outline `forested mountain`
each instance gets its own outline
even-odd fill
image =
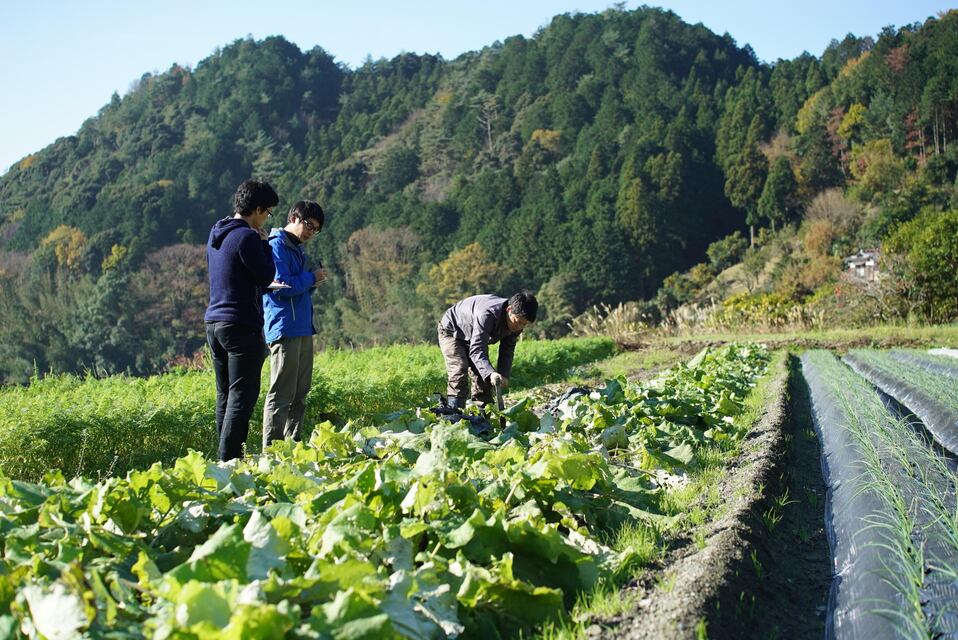
[[[746,251],[747,239],[731,237],[709,248],[708,259],[688,271],[669,276],[655,299],[663,313],[680,305],[705,305],[725,299],[716,324],[732,327],[753,322],[776,326],[799,320],[822,326],[875,324],[890,321],[948,322],[958,319],[958,146],[958,12],[952,11],[918,25],[885,29],[877,39],[848,37],[830,47],[819,61],[809,56],[777,63],[769,72],[744,80],[730,90],[717,140],[718,158],[725,157],[726,193],[732,203],[746,211],[746,220],[779,233],[762,233],[756,246]],[[846,270],[841,258],[865,249],[880,261],[878,277],[862,280]],[[740,257],[749,292],[729,297],[717,273]]]
[[[437,314],[452,298],[482,290],[510,291],[519,285],[539,290],[547,328],[559,326],[590,303],[651,298],[666,276],[702,261],[710,244],[736,230],[787,223],[818,191],[857,175],[859,142],[881,140],[859,154],[886,153],[909,172],[930,156],[951,158],[955,115],[953,58],[931,41],[953,47],[954,16],[882,34],[877,43],[849,36],[823,53],[765,66],[748,48],[656,8],[558,16],[531,38],[516,36],[448,62],[436,56],[405,54],[348,70],[320,47],[304,53],[281,37],[236,41],[189,69],[175,66],[163,74],[143,76],[125,97],[116,96],[73,135],[23,159],[0,179],[0,376],[17,381],[37,369],[150,372],[202,346],[202,314],[206,300],[203,243],[213,221],[228,214],[232,189],[248,176],[266,179],[277,188],[283,206],[305,197],[323,204],[328,225],[308,251],[335,275],[317,297],[321,339],[331,345],[430,339]],[[894,209],[872,225],[877,234],[911,214]],[[955,179],[949,161],[935,164],[943,182]]]

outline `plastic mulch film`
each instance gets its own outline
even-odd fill
[[[832,356],[818,354],[817,358],[827,370],[829,391],[843,409],[847,421],[846,428],[869,457],[867,468],[868,486],[879,489],[889,506],[878,518],[869,518],[869,526],[884,527],[887,532],[897,532],[898,565],[902,570],[897,583],[902,609],[884,608],[885,614],[902,622],[909,620],[909,637],[958,638],[958,523],[955,519],[957,477],[949,459],[935,449],[926,431],[913,415],[902,416],[903,405],[886,395],[880,397],[866,381],[838,363]],[[893,558],[892,545],[886,545],[886,558]]]
[[[934,349],[929,349],[928,352],[934,355],[939,355],[951,357],[958,359],[958,349],[942,348],[936,348]]]
[[[850,427],[851,420],[832,392],[828,383],[807,353],[802,358],[802,369],[811,393],[813,422],[822,444],[822,468],[827,488],[825,526],[833,561],[833,579],[829,594],[826,624],[826,638],[844,639],[849,638],[875,640],[910,637],[881,614],[883,610],[901,607],[901,596],[890,576],[897,569],[886,560],[884,547],[893,544],[886,529],[874,525],[875,519],[888,512],[889,506],[881,495],[870,486],[868,470],[860,443]]]
[[[842,359],[857,372],[877,387],[900,402],[917,416],[939,444],[953,454],[958,455],[958,414],[918,388],[896,377],[865,362],[853,355],[847,355]]]
[[[932,446],[921,423],[905,407],[889,396],[885,395],[889,407],[901,425],[910,428],[898,430],[899,456],[921,471],[898,470],[899,486],[903,500],[910,506],[910,513],[916,525],[915,541],[921,548],[924,561],[923,580],[920,590],[921,601],[927,617],[932,623],[936,638],[958,638],[958,540],[954,539],[958,532],[958,522],[949,525],[945,520],[956,513],[956,480],[953,461],[942,459]]]
[[[894,359],[913,366],[917,366],[934,373],[943,374],[958,379],[958,359],[954,359],[954,365],[944,364],[933,359],[917,354],[903,351],[893,350],[888,354]]]

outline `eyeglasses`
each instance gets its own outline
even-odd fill
[[[272,207],[268,207],[267,209],[266,207],[267,216],[271,218],[273,213],[272,211]]]
[[[321,229],[321,225],[315,225],[305,219],[301,219],[301,222],[306,229],[311,232],[316,233]]]

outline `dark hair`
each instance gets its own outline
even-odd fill
[[[312,201],[301,200],[296,202],[291,208],[288,213],[287,222],[293,222],[297,219],[306,220],[307,218],[315,220],[319,223],[319,229],[321,229],[324,223],[324,212],[320,205]]]
[[[532,292],[527,290],[523,290],[510,297],[507,306],[511,308],[511,312],[516,316],[525,318],[531,323],[536,321],[538,306],[538,301]]]
[[[243,216],[251,215],[257,208],[268,208],[276,206],[279,201],[277,194],[271,186],[265,182],[251,179],[245,181],[238,186],[233,197],[233,211]]]

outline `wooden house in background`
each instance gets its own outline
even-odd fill
[[[879,276],[878,262],[880,253],[876,250],[865,251],[860,249],[857,253],[851,256],[844,258],[844,262],[847,273],[857,279],[869,282],[874,282]]]

